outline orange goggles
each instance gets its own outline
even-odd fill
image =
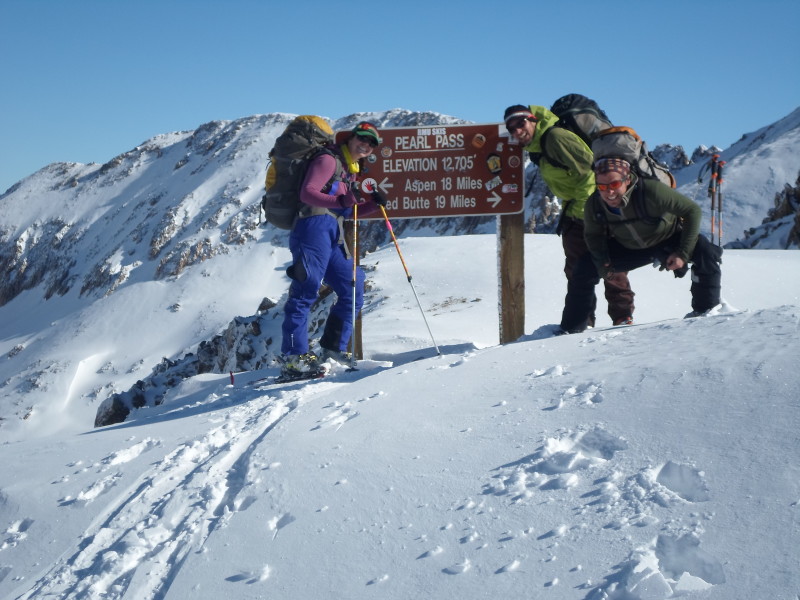
[[[626,182],[625,178],[620,180],[613,181],[606,184],[597,183],[596,185],[598,190],[602,191],[613,190],[618,190]]]

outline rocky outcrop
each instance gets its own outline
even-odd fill
[[[794,185],[787,183],[781,191],[775,194],[774,205],[770,210],[760,226],[751,228],[744,232],[745,238],[725,246],[732,248],[764,248],[762,242],[769,238],[772,244],[769,248],[775,248],[774,240],[778,239],[778,247],[785,249],[800,249],[800,171]]]
[[[124,421],[133,410],[160,405],[167,392],[188,378],[205,373],[217,373],[221,374],[264,369],[272,364],[280,349],[275,345],[276,341],[265,332],[275,330],[268,323],[281,316],[278,302],[264,297],[255,315],[247,317],[235,317],[221,333],[201,342],[195,351],[175,360],[165,358],[155,367],[147,378],[138,381],[127,391],[113,394],[101,403],[95,416],[95,428]],[[330,288],[323,287],[318,298],[311,311],[310,324],[311,338],[320,336],[333,299]]]

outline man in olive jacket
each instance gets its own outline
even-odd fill
[[[561,199],[563,203],[557,234],[561,235],[565,258],[564,272],[569,283],[577,261],[588,252],[584,239],[584,207],[587,199],[595,190],[595,178],[591,167],[593,159],[592,151],[580,137],[565,128],[552,126],[560,119],[554,113],[542,106],[513,105],[506,109],[504,119],[509,134],[521,143],[538,166],[542,177],[552,193]],[[605,294],[608,304],[608,313],[614,325],[631,324],[634,308],[633,295],[626,272],[617,272],[604,280]],[[596,298],[592,289],[592,303],[587,309],[587,317],[590,325],[594,326]]]
[[[571,278],[561,324],[562,332],[579,332],[587,328],[586,310],[591,306],[595,286],[601,278],[606,279],[621,271],[625,272],[656,262],[679,277],[683,277],[692,263],[691,283],[692,311],[686,317],[700,316],[719,304],[721,295],[721,248],[710,243],[706,237],[699,234],[702,212],[697,204],[661,182],[637,176],[626,161],[618,158],[601,158],[594,163],[597,191],[587,201],[584,214],[585,238],[590,252],[579,260]]]

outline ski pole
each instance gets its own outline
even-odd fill
[[[717,198],[718,220],[718,245],[722,248],[722,206],[723,196],[722,192],[723,174],[723,166],[726,164],[725,161],[720,161],[718,165],[717,188]]]
[[[713,154],[711,161],[711,174],[708,189],[708,193],[711,200],[711,241],[713,244],[714,241],[716,210],[717,178],[718,178],[718,159],[719,155]]]
[[[421,313],[427,329],[437,353],[437,355],[441,356],[441,352],[438,347],[432,333],[413,284],[411,275],[408,269],[400,248],[392,226],[384,206],[379,204],[387,228],[390,234],[406,274],[407,278]]]
[[[353,263],[352,280],[352,316],[351,353],[350,370],[356,370],[356,345],[355,338],[356,316],[357,259],[358,245],[358,202],[353,207],[353,240],[352,259]]]

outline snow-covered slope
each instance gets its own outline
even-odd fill
[[[123,425],[92,429],[96,400],[80,394],[106,380],[119,353],[143,355],[136,326],[138,306],[160,306],[147,329],[171,331],[150,341],[152,357],[169,346],[189,346],[195,332],[172,330],[172,318],[191,312],[201,329],[208,317],[200,300],[173,314],[159,285],[143,284],[124,312],[58,314],[50,330],[82,337],[83,359],[67,390],[51,389],[48,404],[23,421],[4,422],[0,483],[0,597],[19,599],[238,597],[329,598],[511,597],[665,599],[791,598],[800,585],[797,566],[800,459],[796,438],[800,304],[800,252],[729,250],[723,264],[725,306],[716,316],[686,321],[689,282],[647,267],[633,272],[639,326],[601,329],[559,338],[541,338],[542,330],[559,319],[564,288],[558,237],[526,235],[527,336],[515,344],[497,346],[496,249],[494,235],[400,240],[442,357],[437,357],[393,246],[385,246],[365,259],[371,290],[363,329],[368,360],[360,370],[309,383],[270,388],[258,379],[277,372],[273,366],[249,373],[199,375],[170,390],[161,406],[135,411]],[[268,282],[269,260],[262,259],[237,280],[233,261],[209,261],[206,277],[177,279],[187,296],[199,297],[210,279],[228,291],[215,309],[225,312]],[[52,316],[14,300],[4,314],[44,329]],[[15,330],[5,327],[1,343],[16,343]],[[109,306],[122,297],[122,291],[103,300]],[[122,320],[117,327],[102,324],[116,315]]]

